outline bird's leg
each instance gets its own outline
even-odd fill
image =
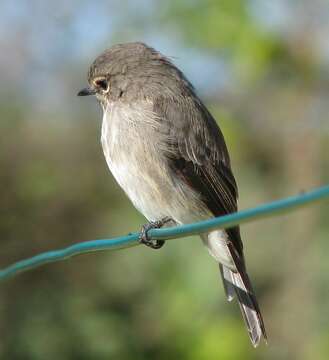
[[[164,245],[165,241],[163,240],[153,240],[149,238],[148,233],[149,230],[154,229],[160,228],[164,225],[173,220],[169,217],[165,217],[157,221],[151,221],[143,225],[139,236],[139,242],[153,249],[159,249]]]

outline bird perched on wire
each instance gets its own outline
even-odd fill
[[[146,234],[150,228],[161,227],[166,223],[177,224],[184,224],[202,220],[210,217],[223,215],[237,211],[238,188],[231,169],[229,154],[222,133],[214,119],[196,93],[194,88],[181,71],[166,57],[154,49],[142,43],[137,42],[115,45],[98,56],[89,69],[88,76],[89,86],[79,92],[78,96],[95,95],[103,109],[103,116],[101,141],[106,161],[113,175],[135,206],[150,222],[142,227],[140,241],[154,248],[162,247],[163,241],[150,240]],[[238,226],[225,230],[214,230],[200,236],[209,252],[218,263],[223,280],[226,296],[230,302],[235,296],[238,301],[253,345],[257,347],[263,335],[266,341],[266,332],[258,304],[247,273],[239,228]]]

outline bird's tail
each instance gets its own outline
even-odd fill
[[[257,347],[262,336],[267,340],[266,332],[262,316],[248,276],[246,271],[244,270],[237,272],[232,271],[227,267],[221,264],[219,265],[223,281],[224,287],[228,301],[231,301],[236,295],[251,341],[254,347]]]

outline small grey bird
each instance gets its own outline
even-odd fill
[[[88,77],[89,86],[78,93],[79,96],[95,95],[103,108],[103,116],[101,141],[106,161],[113,175],[135,206],[151,222],[143,227],[141,241],[155,248],[159,248],[163,243],[150,241],[146,234],[150,228],[161,226],[169,221],[174,224],[185,224],[237,211],[238,190],[231,168],[229,155],[222,133],[211,114],[196,94],[195,89],[178,68],[166,56],[140,42],[115,45],[98,56],[89,69]],[[215,230],[201,236],[212,257],[218,262],[227,298],[230,302],[236,295],[242,312],[252,344],[257,347],[262,336],[266,339],[266,332],[258,304],[247,273],[239,227],[235,227],[225,230]]]

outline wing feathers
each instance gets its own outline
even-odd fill
[[[159,98],[154,104],[154,110],[159,118],[165,119],[168,134],[167,155],[168,164],[176,174],[195,191],[200,194],[204,203],[214,216],[220,216],[237,211],[237,205],[238,189],[230,165],[230,160],[223,136],[214,119],[194,93],[190,92],[187,96],[183,94],[179,102],[172,99]],[[227,247],[237,271],[235,272],[220,264],[220,268],[224,282],[224,286],[228,300],[232,300],[235,294],[237,296],[240,306],[252,342],[256,347],[262,335],[266,338],[264,323],[246,271],[243,253],[243,247],[238,226],[225,230],[228,235]]]

